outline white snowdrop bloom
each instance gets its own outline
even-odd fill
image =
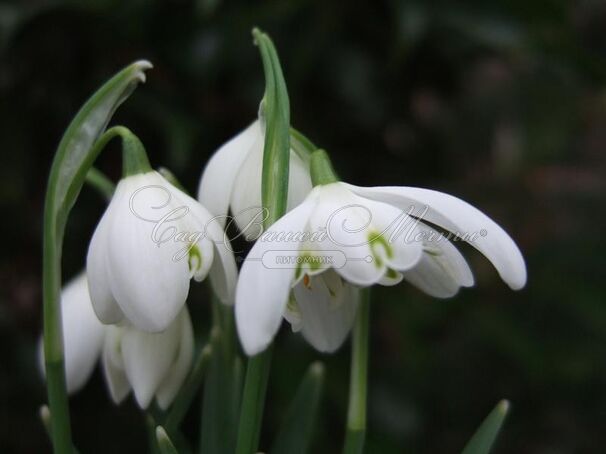
[[[194,341],[192,325],[187,308],[184,307],[165,331],[158,333],[151,333],[139,330],[132,326],[111,325],[107,328],[102,361],[104,373],[112,400],[118,405],[132,390],[139,406],[144,409],[148,407],[154,397],[161,409],[167,409],[171,404],[188,374],[193,360]]]
[[[87,274],[93,307],[99,319],[105,324],[114,324],[126,320],[140,330],[157,332],[165,330],[181,310],[187,298],[191,277],[200,282],[210,273],[211,282],[223,302],[231,304],[237,276],[236,265],[228,242],[220,225],[202,205],[171,184],[157,172],[151,171],[126,177],[118,183],[113,197],[94,233],[89,247],[87,259]]]
[[[81,389],[91,376],[101,352],[106,327],[99,322],[93,310],[88,289],[86,274],[82,272],[66,284],[61,293],[61,304],[64,350],[64,356],[67,391],[71,394]],[[44,358],[43,339],[41,338],[38,346],[40,366],[43,373],[45,369]]]
[[[258,236],[262,219],[262,167],[265,136],[262,123],[258,120],[219,148],[207,163],[202,175],[198,192],[198,200],[214,215],[221,216],[224,222],[229,208],[239,229],[254,238]],[[298,154],[291,149],[290,155],[287,211],[298,205],[312,189],[309,171],[309,163],[304,161]]]
[[[457,235],[477,249],[491,261],[504,281],[513,289],[524,287],[526,280],[526,267],[518,247],[502,228],[476,208],[455,197],[432,190],[406,187],[387,187],[365,188],[335,182],[316,186],[303,202],[280,219],[257,240],[242,267],[236,291],[236,318],[239,336],[247,354],[253,355],[265,349],[277,331],[283,316],[300,325],[304,335],[318,349],[327,351],[343,340],[352,325],[355,313],[355,298],[343,296],[336,291],[335,276],[355,286],[363,287],[375,284],[394,285],[404,279],[431,295],[438,297],[454,296],[459,288],[473,286],[473,276],[466,261],[450,241],[421,220],[427,221]],[[328,312],[332,302],[344,312]],[[305,293],[306,288],[315,290],[315,295]],[[290,298],[294,285],[294,300]]]

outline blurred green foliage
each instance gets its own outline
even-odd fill
[[[0,184],[2,259],[0,266],[0,452],[41,453],[50,449],[36,410],[45,399],[34,353],[41,324],[41,219],[44,190],[52,156],[63,131],[83,101],[114,72],[135,59],[149,58],[155,65],[146,82],[119,112],[114,122],[127,125],[144,141],[154,166],[167,166],[193,192],[205,161],[218,146],[253,120],[264,88],[261,63],[249,31],[256,25],[268,31],[278,47],[290,94],[292,124],[330,152],[340,175],[356,185],[397,184],[431,187],[459,195],[487,212],[510,232],[525,254],[529,269],[529,285],[519,293],[509,291],[486,261],[470,248],[464,248],[476,274],[477,286],[448,301],[433,300],[405,284],[373,292],[368,453],[459,453],[479,423],[501,397],[512,401],[512,409],[495,453],[599,453],[606,444],[606,288],[604,227],[606,122],[606,4],[595,0],[406,1],[343,2],[339,1],[279,0],[256,2],[209,0],[148,0],[42,1],[0,2]],[[71,400],[75,441],[82,452],[138,452],[145,441],[144,421],[132,401],[117,409],[110,403],[99,372],[85,390]],[[319,355],[285,328],[276,346],[262,446],[269,446],[305,370]],[[326,384],[312,452],[338,452],[342,440],[347,392],[348,347],[326,358]],[[83,266],[87,243],[105,203],[92,191],[84,189],[67,230],[64,275],[71,276]],[[190,295],[199,337],[207,337],[210,305],[203,286],[197,285]],[[119,175],[119,154],[110,152],[101,157],[100,168],[115,178]],[[186,419],[186,435],[192,438],[199,426],[198,407]]]

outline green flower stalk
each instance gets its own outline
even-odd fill
[[[266,229],[286,212],[288,192],[290,148],[290,118],[288,93],[276,51],[271,39],[258,29],[253,29],[253,37],[261,53],[266,81],[265,92],[261,107],[266,126],[263,154],[262,183],[262,205],[268,212],[262,226]],[[257,451],[268,379],[271,361],[271,348],[249,359],[244,385],[236,450],[237,454],[251,454]]]
[[[54,451],[61,454],[72,452],[71,432],[65,378],[60,300],[61,278],[61,257],[64,231],[69,212],[73,206],[93,161],[110,139],[120,134],[121,130],[113,129],[100,136],[117,108],[132,92],[138,83],[146,81],[144,71],[152,66],[148,61],[139,61],[123,69],[98,90],[80,110],[66,131],[60,143],[51,168],[45,202],[43,244],[43,290],[44,312],[44,346],[49,406],[53,419],[52,430],[52,440]]]

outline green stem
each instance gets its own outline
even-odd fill
[[[259,48],[263,65],[266,84],[262,107],[266,123],[262,175],[262,203],[264,208],[268,210],[268,216],[264,222],[265,230],[285,214],[287,205],[290,145],[290,110],[287,90],[277,52],[269,36],[255,28],[252,33],[256,44]],[[247,367],[240,413],[236,450],[236,454],[254,454],[258,447],[272,353],[271,345],[263,352],[249,359]]]
[[[369,327],[369,298],[370,288],[361,290],[361,300],[353,332],[350,380],[349,406],[348,411],[344,454],[359,454],[363,452],[366,428],[367,383]]]
[[[267,350],[249,359],[245,379],[237,441],[236,454],[252,454],[256,452],[258,447],[266,393],[272,354],[272,345]]]
[[[299,131],[292,127],[290,129],[290,143],[291,147],[304,162],[309,163],[312,154],[317,148],[312,141]]]
[[[97,169],[91,166],[86,176],[86,183],[93,187],[95,189],[109,202],[113,196],[115,185],[107,176]]]
[[[60,454],[72,453],[70,418],[65,378],[62,321],[60,303],[61,277],[61,260],[64,231],[68,213],[81,188],[94,160],[111,139],[117,136],[126,137],[132,136],[131,132],[123,127],[115,127],[108,130],[94,143],[86,161],[67,192],[62,211],[56,211],[55,188],[61,177],[60,170],[56,165],[52,168],[45,200],[43,241],[43,301],[44,309],[43,322],[44,326],[43,335],[47,388],[49,405],[53,420],[52,435],[54,452]]]
[[[311,154],[310,169],[311,178],[313,186],[330,184],[339,181],[338,177],[332,166],[330,159],[326,151],[322,149],[318,149]]]
[[[181,422],[185,416],[198,390],[206,372],[212,353],[212,349],[209,343],[201,349],[197,357],[193,367],[189,375],[174,401],[164,423],[165,429],[170,433],[177,430]]]
[[[155,418],[149,413],[144,415],[145,419],[145,423],[148,441],[148,446],[150,454],[160,454],[160,450],[158,444],[156,436],[156,425]]]

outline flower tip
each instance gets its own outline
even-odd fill
[[[156,427],[156,438],[158,442],[161,442],[165,440],[170,440],[166,431],[163,427],[159,425],[159,426]]]
[[[509,411],[510,407],[510,403],[508,400],[504,399],[497,404],[498,412],[504,415],[506,415]]]
[[[526,267],[524,262],[522,261],[521,265],[518,268],[516,275],[509,279],[507,283],[511,289],[515,291],[520,290],[525,287],[527,280],[527,272]]]
[[[250,336],[243,335],[240,331],[240,336],[242,347],[247,356],[252,357],[257,355],[263,352],[269,345],[270,341],[263,341],[260,339],[255,339]]]
[[[316,378],[319,379],[323,378],[325,371],[325,367],[323,363],[319,361],[315,361],[310,367],[310,374]]]
[[[51,417],[50,410],[48,406],[46,405],[42,405],[39,410],[39,416],[45,427],[50,427]]]
[[[136,73],[135,77],[142,83],[146,83],[146,78],[145,71],[149,69],[153,68],[153,64],[147,60],[139,60],[132,64],[136,71]]]

